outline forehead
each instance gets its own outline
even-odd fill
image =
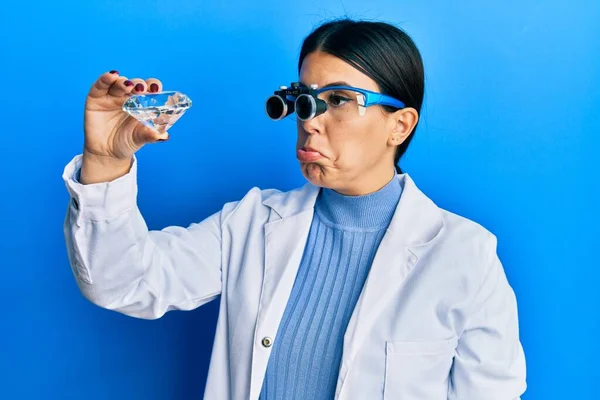
[[[317,51],[307,55],[303,61],[299,76],[300,82],[308,86],[312,84],[317,84],[320,88],[333,82],[345,82],[350,86],[375,91],[380,91],[375,81],[345,61],[328,53]]]

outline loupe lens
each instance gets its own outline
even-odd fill
[[[297,98],[295,102],[296,113],[299,119],[303,120],[307,120],[313,118],[316,113],[316,103],[313,97],[309,95],[305,94],[300,94]]]
[[[297,97],[295,104],[296,112],[298,118],[304,121],[311,119],[327,111],[327,103],[320,99],[308,94],[302,94]]]
[[[273,120],[281,120],[294,111],[294,106],[293,102],[288,101],[284,100],[281,96],[273,95],[267,99],[265,107],[267,115]]]

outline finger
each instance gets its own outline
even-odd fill
[[[129,94],[133,90],[134,84],[125,76],[121,76],[118,80],[114,82],[108,90],[108,95],[115,97],[121,97]]]
[[[134,94],[143,94],[147,92],[148,88],[145,80],[143,80],[139,78],[135,78],[130,80],[134,84],[132,92]]]
[[[146,80],[146,84],[148,88],[148,91],[152,93],[162,92],[163,88],[162,82],[159,80],[155,78],[150,78]]]
[[[94,98],[101,97],[107,94],[109,89],[120,77],[117,71],[110,71],[112,72],[107,72],[101,75],[97,80],[92,86],[89,93],[89,96]]]

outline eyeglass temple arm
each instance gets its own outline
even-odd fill
[[[371,105],[377,104],[390,106],[400,108],[404,108],[405,104],[401,101],[390,96],[383,94],[363,89],[347,86],[332,86],[330,87],[325,87],[317,90],[318,94],[324,91],[333,90],[350,90],[358,92],[364,95],[366,99],[364,106],[367,107]]]

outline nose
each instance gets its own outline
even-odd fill
[[[321,119],[322,115],[320,115],[315,117],[308,120],[304,121],[297,119],[299,124],[306,133],[310,135],[319,134],[323,133],[323,125]]]

